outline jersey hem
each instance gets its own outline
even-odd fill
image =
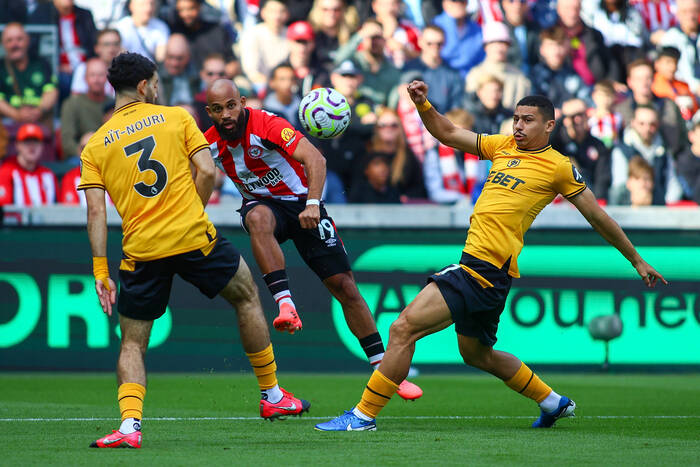
[[[583,186],[577,190],[567,195],[564,195],[565,198],[569,199],[584,191],[587,187],[588,186]]]
[[[104,185],[96,184],[87,184],[83,185],[79,185],[76,189],[77,190],[85,190],[91,188],[100,188],[104,190],[105,188],[105,186]]]

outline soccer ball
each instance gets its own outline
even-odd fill
[[[306,95],[301,101],[298,112],[299,119],[304,130],[309,134],[315,137],[325,139],[337,137],[343,133],[349,125],[351,116],[351,110],[346,98],[340,93],[332,88],[319,88],[313,90]]]

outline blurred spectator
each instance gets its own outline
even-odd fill
[[[433,145],[425,150],[422,162],[423,168],[423,176],[429,200],[438,203],[454,203],[467,196],[464,180],[464,174],[460,172],[459,162],[463,160],[465,155],[451,147],[443,145],[430,136]],[[455,126],[472,128],[473,117],[463,109],[454,109],[444,114]]]
[[[697,99],[685,82],[675,79],[680,53],[676,47],[667,46],[662,48],[654,62],[655,73],[652,85],[652,91],[656,97],[667,98],[674,101],[678,107],[684,119],[688,121],[692,119],[698,109]]]
[[[551,139],[552,147],[571,159],[573,164],[578,168],[586,183],[598,199],[607,199],[611,180],[611,156],[610,151],[602,142],[591,135],[588,125],[588,121],[586,116],[587,106],[585,102],[579,99],[571,99],[563,103],[562,110],[562,119],[555,129]]]
[[[120,52],[121,48],[121,38],[119,32],[114,29],[105,29],[98,32],[95,47],[95,55],[104,62],[108,69],[112,61]],[[73,74],[71,86],[71,93],[86,93],[88,86],[85,77],[85,71],[86,67],[85,63],[81,63],[76,68]],[[105,94],[114,98],[114,90],[110,84],[106,81],[105,86]]]
[[[3,8],[0,8],[0,24],[6,24],[10,22],[18,22],[24,24],[27,20],[28,13],[27,0],[6,0],[3,4]]]
[[[331,75],[331,84],[339,92],[345,96],[351,109],[351,118],[349,126],[343,134],[333,139],[319,140],[314,141],[326,157],[327,161],[327,172],[325,192],[323,198],[329,203],[344,203],[351,187],[353,175],[353,170],[362,160],[366,151],[366,146],[372,134],[377,117],[373,110],[375,105],[372,100],[361,94],[359,88],[362,81],[362,73],[350,59],[338,65]]]
[[[475,96],[467,99],[466,105],[468,109],[474,117],[474,124],[472,130],[477,133],[490,134],[499,134],[501,126],[503,122],[512,118],[512,110],[507,109],[502,105],[503,87],[503,82],[497,77],[493,75],[484,75],[477,84],[477,88]]]
[[[75,0],[75,4],[91,12],[97,30],[101,30],[114,27],[117,21],[123,18],[128,12],[126,7],[129,0]]]
[[[481,29],[478,24],[469,17],[466,6],[467,2],[463,0],[443,0],[442,4],[444,12],[434,18],[434,23],[442,28],[445,33],[446,42],[442,52],[442,57],[448,65],[459,71],[465,78],[470,69],[481,62],[485,55],[482,48]]]
[[[612,56],[621,66],[624,71],[629,63],[636,59],[644,57],[648,42],[648,33],[639,11],[630,6],[626,0],[589,0],[582,3],[582,19],[587,25],[600,31]]]
[[[626,192],[619,204],[635,207],[648,206],[652,205],[654,188],[654,169],[643,157],[636,155],[629,160],[628,176],[626,184]]]
[[[429,25],[423,30],[419,42],[421,53],[419,57],[407,63],[404,69],[418,71],[428,86],[428,97],[432,105],[440,112],[446,112],[461,105],[464,98],[464,89],[460,74],[444,62],[440,54],[445,42],[445,35],[443,30],[435,25]]]
[[[191,104],[199,88],[199,77],[195,67],[191,60],[191,53],[189,44],[184,35],[177,33],[172,35],[168,38],[164,62],[159,64],[158,68],[159,80],[159,92],[158,101],[164,105]]]
[[[86,68],[87,94],[73,94],[63,103],[61,111],[61,138],[62,156],[64,160],[73,160],[77,165],[80,154],[78,150],[81,136],[88,132],[96,131],[102,123],[104,105],[111,100],[105,95],[104,85],[107,80],[107,68],[102,60],[98,58],[93,58],[87,61]]]
[[[309,20],[315,31],[315,46],[316,54],[320,62],[331,67],[336,58],[336,52],[339,47],[343,45],[349,40],[356,28],[359,22],[356,10],[348,7],[347,3],[343,0],[316,0],[309,15]]]
[[[289,25],[287,29],[287,34],[289,50],[289,55],[288,59],[285,63],[292,67],[299,82],[298,91],[299,96],[303,96],[316,87],[324,87],[329,85],[329,74],[321,65],[314,53],[315,47],[313,27],[307,22],[303,21],[298,21]]]
[[[433,24],[426,27],[422,32],[419,42],[421,50],[420,56],[406,64],[405,70],[418,72],[420,79],[429,84],[429,96],[435,106],[439,111],[444,112],[461,105],[464,95],[463,81],[459,72],[450,66],[443,60],[441,55],[445,44],[445,32],[438,26]]]
[[[170,32],[166,23],[156,17],[156,0],[129,0],[129,6],[130,16],[124,17],[113,26],[119,31],[124,49],[129,52],[138,53],[148,58],[154,62],[163,62],[165,55],[165,48]]]
[[[286,4],[279,0],[267,0],[262,6],[260,11],[262,22],[249,29],[244,30],[241,35],[240,44],[241,63],[244,74],[253,82],[256,92],[261,91],[267,83],[267,79],[274,67],[282,62],[287,58],[289,51],[285,27],[289,14]]]
[[[234,76],[240,73],[240,66],[233,52],[233,42],[230,32],[218,22],[207,21],[202,16],[202,4],[204,0],[175,0],[175,12],[169,20],[170,31],[174,34],[179,33],[184,35],[189,43],[193,65],[197,70],[201,69],[202,62],[210,53],[219,53],[223,55],[227,63],[227,71],[230,76]]]
[[[700,95],[700,59],[698,56],[698,49],[700,46],[700,23],[698,18],[700,17],[700,0],[677,0],[677,12],[676,14],[678,25],[671,28],[665,33],[660,44],[663,46],[672,46],[678,48],[681,54],[676,75],[676,78],[687,83],[694,94]]]
[[[674,14],[676,10],[676,0],[630,0],[630,5],[636,9],[640,13],[649,34],[649,39],[652,44],[657,45],[661,42],[666,31],[673,26],[677,25],[677,21]]]
[[[592,99],[594,106],[588,109],[588,125],[591,130],[591,134],[605,144],[606,148],[610,148],[616,143],[622,128],[623,119],[621,114],[614,110],[615,94],[614,86],[612,80],[602,80],[594,85],[592,93]]]
[[[476,202],[482,190],[491,166],[491,161],[487,160],[481,161],[476,154],[463,153],[453,148],[440,144],[438,148],[440,159],[440,166],[443,177],[445,181],[445,186],[455,191],[464,192],[468,195],[472,203]],[[453,109],[445,114],[445,117],[455,125],[461,128],[473,130],[474,118],[470,113],[463,109]],[[462,190],[457,190],[455,183],[456,181],[455,170],[451,168],[451,159],[456,156],[458,163],[463,163],[463,176],[464,184]]]
[[[612,58],[601,33],[595,29],[586,25],[581,18],[581,6],[582,0],[557,0],[557,11],[560,26],[562,26],[570,42],[568,53],[573,68],[587,86],[591,86],[597,81],[608,78],[618,82],[623,80],[622,71],[619,64]]]
[[[556,110],[560,109],[564,101],[573,98],[577,98],[590,101],[590,92],[588,87],[577,73],[567,62],[568,51],[570,42],[562,28],[556,26],[540,32],[540,55],[542,60],[532,68],[531,80],[534,93],[546,96],[551,100]]]
[[[350,192],[348,202],[353,203],[379,204],[392,203],[400,203],[400,196],[398,190],[390,184],[390,172],[391,170],[387,156],[379,153],[371,153],[363,159],[363,176],[356,179]]]
[[[22,206],[35,206],[51,204],[55,203],[57,183],[56,178],[51,170],[38,163],[42,155],[44,136],[43,132],[38,125],[31,123],[25,123],[18,130],[16,141],[17,157],[8,157],[0,167],[0,206],[10,204]]]
[[[2,45],[5,52],[5,66],[0,67],[0,114],[19,123],[36,123],[43,120],[50,123],[58,97],[58,91],[56,87],[56,79],[51,70],[51,66],[42,58],[30,58],[28,54],[29,37],[20,23],[8,23],[2,33]]]
[[[696,203],[700,204],[700,121],[695,121],[688,135],[691,144],[689,148],[678,156],[678,171],[679,179],[686,195]]]
[[[421,29],[432,23],[435,16],[442,12],[442,0],[403,0],[403,3],[407,19]]]
[[[538,24],[529,17],[530,4],[526,1],[522,0],[501,0],[501,5],[504,13],[502,22],[507,26],[510,38],[507,54],[506,62],[520,68],[521,71],[527,75],[531,67],[538,61],[538,49],[537,45],[539,40],[538,35],[539,28]]]
[[[0,123],[0,164],[2,160],[6,156],[10,140],[10,136],[8,131],[6,127]]]
[[[212,83],[218,79],[230,78],[226,72],[226,64],[224,58],[221,54],[211,54],[204,59],[202,67],[199,73],[201,84],[201,91],[195,95],[194,104],[198,117],[198,121],[200,130],[205,131],[214,124],[206,112],[207,99],[206,101],[206,90]],[[251,102],[248,100],[248,104]]]
[[[402,203],[411,199],[426,199],[421,163],[416,158],[406,143],[405,137],[401,127],[401,123],[396,112],[388,108],[384,108],[378,112],[377,121],[374,132],[367,149],[368,155],[384,155],[390,162],[390,184],[398,190]],[[354,181],[363,174],[357,174],[353,175]]]
[[[622,116],[624,121],[623,126],[628,126],[634,115],[635,109],[639,106],[654,106],[660,118],[660,131],[674,156],[686,147],[688,142],[686,126],[679,109],[671,99],[658,98],[652,93],[653,73],[653,65],[642,58],[631,63],[628,68],[628,76],[627,83],[633,94],[617,105],[616,109]]]
[[[384,55],[385,41],[381,24],[373,19],[368,19],[356,35],[338,51],[336,59],[344,61],[350,58],[359,66],[363,74],[363,81],[359,90],[366,96],[370,97],[377,105],[388,105],[391,96],[395,102],[395,88],[400,79],[400,72]],[[362,47],[357,51],[358,45]]]
[[[472,93],[476,91],[479,80],[485,75],[489,74],[498,77],[503,83],[503,94],[502,103],[504,107],[513,108],[518,101],[531,93],[531,83],[527,76],[516,66],[508,62],[507,58],[511,37],[507,27],[501,22],[491,22],[484,25],[482,31],[486,58],[482,63],[471,69],[466,79],[466,91]]]
[[[307,20],[309,14],[312,8],[313,4],[313,0],[285,0],[288,9],[290,14],[288,22],[290,23],[298,21],[303,21]]]
[[[77,186],[79,185],[81,176],[80,172],[81,166],[76,166],[67,172],[63,177],[61,181],[60,190],[57,198],[59,203],[65,204],[86,206],[85,194],[83,190],[77,192]],[[87,143],[94,133],[93,130],[82,135],[79,141],[77,154],[80,155],[80,154]]]
[[[287,120],[294,127],[299,128],[298,109],[301,99],[297,93],[298,85],[296,76],[293,68],[287,64],[280,64],[273,69],[268,84],[268,91],[263,101],[263,109],[267,110],[276,114]]]
[[[78,65],[85,62],[87,58],[94,56],[94,49],[96,41],[97,33],[91,12],[82,8],[75,6],[73,0],[53,0],[39,3],[33,13],[29,15],[29,24],[39,24],[54,25],[58,27],[59,89],[61,101],[69,95],[72,76],[73,72]]]
[[[401,9],[401,2],[398,0],[372,0],[371,6],[375,15],[375,19],[382,25],[383,31],[383,35],[386,41],[385,46],[385,51],[392,62],[397,68],[401,69],[407,61],[411,60],[417,57],[420,51],[418,41],[420,30],[416,28],[413,24],[402,18]]]
[[[624,197],[628,172],[628,163],[635,154],[642,156],[654,169],[654,187],[653,204],[662,205],[680,200],[682,193],[682,188],[677,178],[671,154],[667,149],[663,138],[659,130],[659,118],[654,106],[640,106],[635,109],[634,115],[629,127],[624,130],[621,140],[614,148],[612,152],[612,184],[610,192],[610,200],[612,204],[619,204]]]

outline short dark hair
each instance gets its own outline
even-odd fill
[[[141,80],[149,80],[153,76],[157,69],[156,65],[149,59],[139,54],[126,52],[128,53],[122,53],[113,59],[108,71],[108,80],[116,92],[120,92],[124,90],[135,89]]]
[[[660,49],[658,53],[657,59],[663,57],[669,57],[674,59],[677,63],[680,59],[681,54],[678,48],[671,46],[665,46]]]
[[[539,95],[531,95],[523,98],[517,103],[516,107],[521,106],[528,106],[537,107],[539,111],[544,118],[545,121],[554,120],[555,116],[554,107],[552,103],[547,97]]]

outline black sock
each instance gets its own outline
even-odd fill
[[[363,349],[371,365],[373,366],[381,362],[385,349],[380,334],[377,332],[360,339],[358,340]]]
[[[289,291],[288,279],[286,273],[284,269],[281,270],[273,271],[267,274],[263,274],[263,278],[273,298],[282,292]]]

